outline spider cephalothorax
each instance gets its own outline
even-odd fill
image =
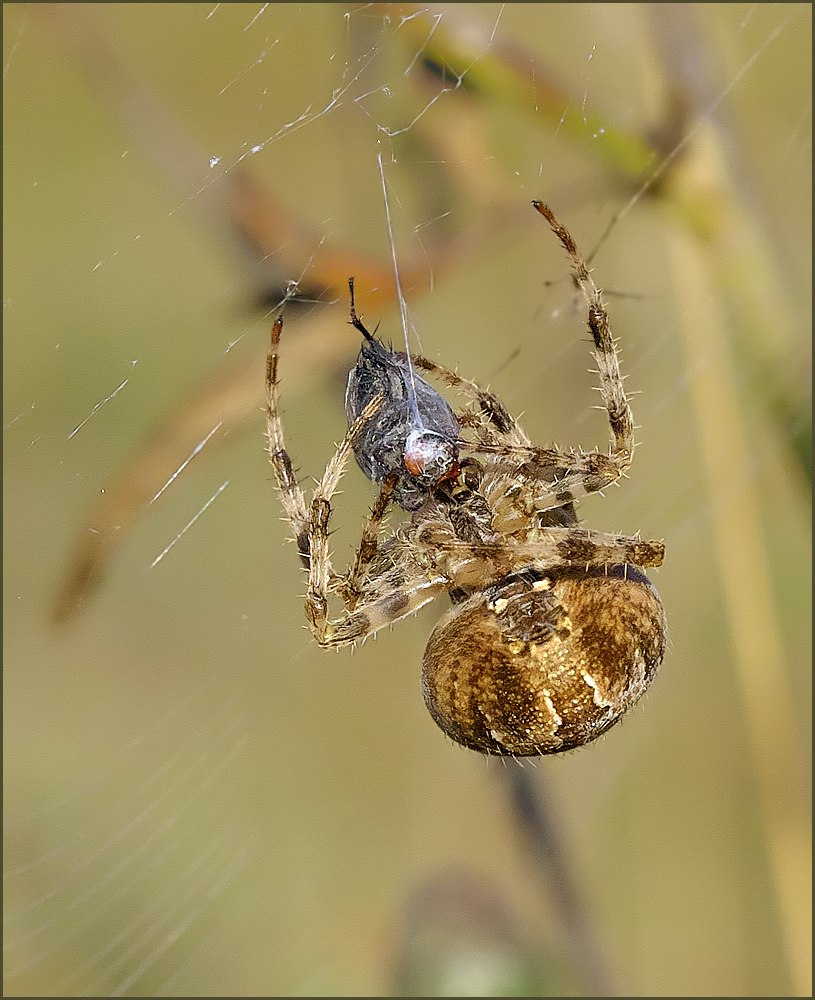
[[[662,564],[663,543],[590,532],[577,526],[573,502],[616,481],[630,465],[633,448],[633,423],[603,300],[571,237],[546,206],[534,202],[571,257],[576,281],[586,300],[602,395],[613,437],[609,454],[536,447],[494,394],[423,358],[396,354],[374,340],[351,310],[352,322],[367,338],[346,394],[349,429],[307,504],[286,451],[277,402],[277,362],[282,320],[275,322],[267,370],[269,451],[280,495],[309,575],[305,611],[315,638],[323,647],[353,644],[447,592],[454,604],[432,632],[423,658],[422,689],[430,713],[442,729],[459,743],[487,754],[528,756],[565,750],[589,742],[613,724],[645,691],[664,655],[666,623],[659,596],[641,569]],[[333,571],[328,546],[329,505],[353,449],[366,476],[382,484],[351,568],[343,575]],[[413,366],[440,379],[466,399],[465,408],[456,415],[432,386],[414,374]],[[383,517],[393,502],[412,512],[407,521],[380,540]],[[338,619],[328,618],[330,596],[341,598],[345,611]],[[430,432],[430,451],[416,451],[417,436]]]

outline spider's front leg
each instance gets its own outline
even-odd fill
[[[347,432],[338,446],[313,494],[308,521],[309,578],[306,599],[306,614],[314,636],[321,645],[330,645],[331,625],[328,619],[328,605],[330,592],[338,589],[333,574],[328,539],[328,526],[331,513],[330,501],[337,489],[352,450],[354,441],[366,424],[384,404],[384,396],[378,395],[367,404]],[[373,528],[370,521],[363,536],[363,545],[373,535],[373,544],[375,552],[375,531],[385,512],[389,497],[386,492],[384,500],[380,494],[380,501],[372,515]],[[373,557],[369,547],[362,560]],[[387,482],[383,487],[383,492],[393,488]]]
[[[478,446],[475,450],[490,450],[480,447],[482,443],[508,449],[524,449],[531,446],[530,440],[500,400],[492,392],[482,389],[475,383],[421,356],[414,355],[413,360],[416,367],[433,375],[445,382],[478,408],[475,412],[466,411],[457,418],[466,426],[474,427],[478,435]]]
[[[278,400],[278,370],[279,347],[283,324],[282,315],[273,323],[266,373],[267,403],[267,427],[268,451],[278,491],[285,514],[291,526],[301,560],[307,567],[309,563],[309,520],[304,494],[297,480],[286,448]]]
[[[385,600],[381,607],[372,607],[369,614],[353,616],[352,612],[360,599],[360,584],[370,563],[378,553],[377,533],[390,501],[393,485],[389,477],[383,484],[379,498],[364,529],[354,565],[347,578],[337,576],[332,570],[328,541],[328,525],[331,513],[330,501],[337,489],[356,437],[385,401],[381,395],[372,399],[349,429],[328,465],[308,505],[297,479],[286,447],[278,400],[278,369],[279,347],[283,326],[282,317],[273,324],[266,374],[268,451],[282,505],[296,541],[300,558],[310,573],[306,598],[306,614],[314,636],[321,645],[341,645],[361,639],[384,624],[394,620],[394,603]],[[337,622],[328,621],[329,595],[335,592],[344,598],[347,614]]]
[[[493,393],[421,356],[414,356],[415,366],[434,375],[454,388],[477,408],[457,415],[461,426],[472,429],[475,439],[470,446],[473,452],[506,459],[506,470],[515,480],[520,476],[537,481],[536,508],[541,511],[560,507],[603,489],[618,480],[630,463],[631,443],[624,443],[620,451],[611,453],[562,451],[555,448],[543,448],[533,445],[518,423]],[[493,503],[500,505],[498,497],[490,497]]]
[[[548,206],[539,201],[533,201],[533,206],[547,221],[571,259],[575,279],[588,307],[588,324],[595,348],[594,355],[600,382],[599,388],[608,417],[612,438],[612,446],[609,457],[618,477],[624,473],[631,463],[634,445],[634,433],[633,418],[623,385],[616,345],[611,331],[608,314],[602,298],[602,293],[595,283],[588,267],[568,230],[562,225]]]

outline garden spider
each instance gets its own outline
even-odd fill
[[[602,296],[570,235],[544,203],[534,202],[571,258],[576,282],[586,300],[600,383],[613,439],[609,454],[536,447],[494,394],[423,358],[413,357],[413,364],[457,390],[467,404],[454,418],[461,432],[455,448],[470,453],[459,463],[457,449],[430,479],[408,461],[409,435],[417,429],[404,415],[405,357],[378,345],[396,367],[387,378],[380,373],[376,395],[357,391],[365,347],[349,380],[349,428],[307,503],[287,453],[278,405],[278,351],[283,319],[274,323],[267,366],[269,453],[283,507],[308,574],[306,615],[317,642],[326,648],[356,643],[447,592],[454,603],[432,632],[423,658],[422,689],[429,712],[444,732],[461,744],[489,755],[530,756],[567,750],[597,738],[643,695],[663,658],[667,625],[659,596],[641,569],[662,565],[665,545],[632,537],[593,533],[578,527],[573,502],[616,481],[630,465],[633,449],[633,424]],[[351,568],[342,575],[332,569],[328,540],[331,501],[356,443],[359,464],[370,478],[382,479],[379,496],[368,518]],[[406,496],[412,517],[381,540],[378,536],[388,507]],[[442,406],[430,410],[430,428],[451,433]],[[365,434],[373,426],[402,428],[388,439]],[[329,619],[329,598],[341,598],[345,613]],[[357,318],[352,305],[351,322],[376,344]]]

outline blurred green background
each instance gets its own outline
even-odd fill
[[[399,258],[419,264],[407,297],[425,354],[496,390],[537,443],[604,447],[608,432],[591,386],[590,359],[564,256],[528,201],[545,198],[588,254],[617,212],[626,209],[594,260],[596,281],[606,288],[641,444],[627,482],[579,507],[588,527],[666,539],[665,567],[651,574],[668,612],[671,647],[650,693],[622,724],[585,750],[524,764],[545,800],[609,969],[609,991],[629,996],[809,996],[810,481],[808,477],[811,251],[811,7],[793,4],[435,4],[423,18],[406,5],[4,4],[4,227],[5,995],[268,996],[568,995],[586,982],[556,898],[540,881],[507,796],[505,763],[452,746],[424,711],[418,682],[424,641],[443,610],[440,601],[350,654],[320,652],[303,629],[303,576],[281,520],[263,442],[262,390],[270,311],[256,308],[259,292],[305,275],[322,241],[390,266],[377,153],[386,159]],[[69,626],[54,627],[50,612],[93,504],[180,398],[205,399],[207,380],[245,365],[257,371],[256,414],[221,433],[123,534],[108,574]],[[288,446],[304,478],[319,475],[344,430],[343,381],[356,352],[343,301],[291,315],[291,344],[328,316],[337,333],[325,361],[281,367]],[[303,228],[302,246],[271,240],[268,256],[234,238],[229,188],[242,170]],[[333,544],[338,568],[348,561],[373,489],[353,468],[335,507]],[[398,341],[398,310],[369,308],[364,320]],[[655,196],[631,197],[668,156]],[[215,494],[212,504],[154,567],[150,565]],[[463,86],[440,97],[439,65]]]

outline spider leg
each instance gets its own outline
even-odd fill
[[[291,461],[286,449],[278,402],[278,350],[284,321],[279,316],[272,328],[270,349],[267,360],[266,378],[267,398],[267,427],[268,451],[283,509],[291,526],[301,559],[307,567],[309,562],[309,519],[304,495],[295,475]]]
[[[380,394],[373,398],[364,408],[345,435],[328,464],[322,478],[314,489],[308,520],[308,563],[309,575],[306,602],[306,614],[315,636],[322,645],[326,631],[329,593],[337,587],[336,579],[333,574],[328,541],[328,525],[331,513],[330,502],[338,487],[352,450],[354,440],[365,425],[384,404],[384,397]],[[387,504],[386,499],[379,521],[384,514]]]
[[[478,411],[458,417],[463,426],[474,428],[476,440],[471,445],[473,451],[505,458],[508,476],[534,481],[534,507],[539,511],[560,507],[605,488],[620,478],[630,465],[634,448],[633,419],[623,385],[617,352],[601,290],[596,285],[572,237],[544,203],[536,201],[533,205],[546,219],[571,258],[576,281],[588,305],[588,323],[593,339],[602,399],[607,412],[612,435],[612,446],[608,454],[597,451],[581,452],[535,447],[498,399],[475,384],[423,358],[415,358],[416,366],[436,375],[477,405]]]
[[[398,477],[397,472],[391,472],[383,482],[377,500],[363,528],[363,532],[356,553],[353,566],[346,579],[339,581],[336,588],[342,595],[348,609],[352,611],[360,599],[360,584],[365,572],[378,552],[378,536],[382,520],[387,512]]]
[[[661,541],[644,541],[638,538],[589,531],[576,527],[552,528],[540,529],[540,534],[532,542],[513,544],[512,551],[521,558],[531,557],[549,565],[564,564],[579,567],[618,565],[632,565],[642,568],[657,567],[663,564],[665,546]]]
[[[579,452],[532,446],[520,447],[484,441],[475,445],[475,451],[496,456],[494,468],[503,470],[511,480],[525,479],[532,489],[535,510],[543,511],[564,505],[602,490],[620,478],[623,470],[615,456],[595,451]],[[502,456],[506,458],[506,468],[501,460]]]
[[[355,644],[385,627],[414,613],[448,589],[447,578],[436,573],[420,572],[404,581],[398,569],[394,568],[381,579],[363,587],[359,603],[337,619],[323,619],[319,632],[313,628],[315,637],[322,647],[336,647]]]
[[[279,346],[283,325],[282,318],[277,318],[272,329],[270,350],[267,360],[267,431],[269,456],[284,511],[291,525],[301,559],[309,571],[306,614],[316,638],[323,645],[338,645],[361,638],[384,624],[394,620],[393,603],[385,600],[380,608],[373,607],[370,614],[349,623],[349,614],[339,622],[342,639],[331,641],[334,624],[327,620],[328,596],[333,591],[346,591],[346,604],[350,609],[359,599],[359,583],[367,567],[377,552],[377,532],[389,503],[394,484],[388,479],[383,484],[379,498],[364,529],[356,559],[347,582],[332,572],[328,540],[328,523],[331,511],[330,501],[337,489],[356,436],[384,402],[381,396],[374,398],[364,409],[342,440],[315,489],[311,503],[307,505],[304,493],[297,480],[286,448],[278,401],[278,368]],[[435,596],[435,592],[415,599],[410,603],[413,610]],[[356,595],[349,600],[348,583]],[[369,629],[365,622],[373,623]]]
[[[278,354],[283,322],[279,317],[272,327],[270,350],[267,361],[267,431],[269,455],[285,514],[291,525],[301,558],[309,571],[306,605],[306,615],[315,638],[322,646],[339,646],[356,642],[386,625],[414,612],[445,589],[446,580],[437,574],[430,576],[418,569],[403,551],[400,565],[391,557],[374,580],[366,581],[366,572],[379,553],[377,534],[390,502],[395,482],[395,477],[387,477],[381,488],[379,497],[364,528],[353,566],[347,577],[338,577],[332,570],[328,539],[328,526],[331,513],[331,499],[336,492],[350,456],[355,438],[386,401],[380,394],[371,400],[344,436],[314,490],[309,505],[297,480],[286,448],[278,401]],[[328,620],[329,595],[336,592],[345,600],[346,613],[337,620]]]
[[[585,262],[570,234],[557,219],[546,204],[534,200],[533,205],[546,219],[570,257],[576,281],[588,305],[588,324],[595,347],[594,357],[597,362],[601,396],[607,411],[613,442],[610,458],[618,469],[618,477],[630,466],[633,450],[633,419],[623,385],[617,352],[601,290],[597,287]]]
[[[450,565],[452,577],[461,576],[470,562],[477,565],[479,579],[492,581],[511,572],[536,564],[546,568],[554,566],[571,566],[584,569],[615,565],[632,565],[643,569],[662,565],[665,546],[661,541],[644,541],[639,538],[590,531],[572,526],[539,528],[527,540],[503,539],[496,542],[481,542],[477,547],[458,540],[437,541],[437,548],[445,550],[451,555]]]
[[[366,523],[352,569],[347,578],[332,578],[328,542],[328,521],[331,513],[330,500],[336,488],[355,435],[383,402],[380,395],[368,405],[349,431],[315,491],[311,507],[309,584],[306,602],[306,612],[314,637],[322,647],[337,647],[358,642],[382,628],[413,613],[448,589],[448,578],[436,570],[422,568],[411,554],[410,548],[397,537],[393,537],[381,547],[377,541],[379,527],[387,510],[396,481],[396,474],[389,475],[383,484],[377,501]],[[332,592],[341,597],[345,605],[345,613],[337,619],[328,619],[328,601]]]
[[[478,406],[478,415],[464,414],[462,419],[465,424],[477,424],[487,435],[486,440],[497,440],[510,447],[529,447],[531,442],[518,424],[497,397],[493,393],[482,389],[475,383],[421,356],[414,355],[413,359],[415,366],[438,377]]]
[[[533,445],[520,426],[494,394],[482,389],[476,384],[420,356],[413,358],[417,367],[437,376],[478,406],[478,411],[457,415],[461,425],[474,428],[476,439],[471,446],[474,452],[507,457],[507,472],[515,479],[520,471],[525,477],[539,480],[536,490],[536,509],[542,511],[563,506],[581,497],[601,490],[619,478],[622,470],[614,457],[597,452],[579,453],[540,448]]]

